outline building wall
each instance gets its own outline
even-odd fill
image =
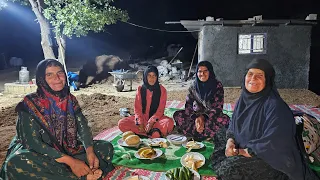
[[[319,39],[320,35],[320,28],[319,23],[320,25],[320,19],[318,19],[317,26],[316,26],[312,29],[311,42],[311,46],[310,51],[311,55],[310,62],[309,84],[309,89],[319,95],[320,95],[320,82],[319,78],[320,66],[320,43]],[[320,14],[317,16],[320,17]]]
[[[207,60],[212,63],[217,77],[222,82],[225,87],[241,86],[243,79],[246,65],[254,58],[263,58],[269,60],[274,66],[276,73],[276,84],[278,88],[308,88],[309,78],[310,51],[311,39],[311,26],[298,26],[290,25],[286,26],[282,25],[278,26],[248,26],[238,27],[226,26],[208,25],[203,27],[201,32],[199,34],[199,46],[198,55],[199,61]],[[238,34],[267,33],[266,47],[267,49],[266,54],[256,55],[258,54],[238,54]]]

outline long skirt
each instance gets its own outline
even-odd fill
[[[4,163],[2,171],[0,175],[4,179],[23,179],[37,179],[46,180],[53,179],[57,180],[80,179],[87,179],[84,177],[78,178],[71,170],[68,166],[62,163],[59,163],[54,159],[44,155],[21,148],[16,151],[16,152],[9,155]],[[101,179],[108,173],[114,169],[114,167],[112,164],[113,152],[113,147],[111,143],[106,141],[98,140],[94,142],[94,151],[96,155],[99,160],[99,166],[103,173]],[[86,152],[81,153],[73,156],[73,157],[81,160],[87,163]]]
[[[179,110],[174,113],[173,118],[175,120],[177,128],[178,128],[178,132],[182,133],[188,137],[192,137],[196,140],[203,140],[207,138],[213,138],[218,131],[222,128],[227,128],[229,123],[230,119],[228,115],[222,113],[218,115],[216,115],[208,119],[206,119],[204,130],[202,133],[198,133],[196,130],[195,120],[185,113],[185,110]]]
[[[289,180],[288,176],[281,172],[274,169],[269,165],[261,159],[256,156],[249,158],[243,156],[239,156],[225,157],[225,148],[227,140],[226,137],[226,129],[221,129],[214,138],[214,142],[215,146],[214,151],[210,158],[212,165],[213,170],[215,171],[217,175],[219,180]]]

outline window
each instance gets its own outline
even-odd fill
[[[256,34],[239,34],[238,41],[238,54],[265,54],[266,52],[266,37],[267,37],[265,33],[258,33]]]

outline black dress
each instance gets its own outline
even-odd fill
[[[274,169],[269,165],[261,159],[254,155],[250,158],[242,156],[238,156],[226,157],[225,154],[225,149],[227,140],[226,137],[226,129],[222,129],[214,138],[214,142],[215,146],[214,151],[210,159],[212,163],[212,167],[216,173],[219,180],[289,180],[288,176],[281,172]]]

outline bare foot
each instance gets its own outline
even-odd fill
[[[87,175],[87,180],[95,180],[99,179],[102,175],[102,173],[103,173],[101,169],[98,169],[94,171],[92,175],[90,174]]]

